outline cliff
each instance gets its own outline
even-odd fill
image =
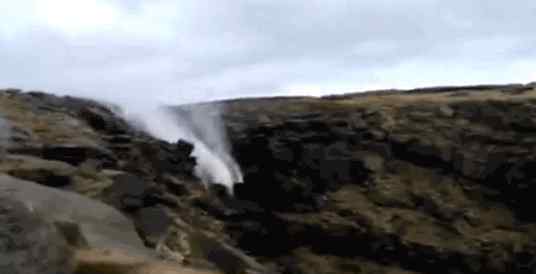
[[[133,235],[117,241],[94,241],[90,239],[113,239],[105,229],[84,230],[87,222],[68,214],[68,223],[80,228],[76,233],[85,243],[69,243],[83,257],[63,258],[85,266],[103,263],[94,250],[105,248],[142,256],[153,265],[171,263],[197,271],[220,271],[226,273],[453,273],[531,273],[535,271],[536,214],[533,210],[536,132],[536,84],[523,85],[447,87],[401,91],[393,90],[315,98],[304,97],[241,99],[190,106],[196,108],[218,105],[225,110],[223,120],[229,133],[233,154],[244,171],[244,183],[235,185],[234,196],[229,196],[217,185],[206,188],[192,175],[196,160],[190,155],[193,148],[186,142],[172,144],[160,141],[132,127],[108,107],[90,100],[8,90],[0,92],[0,114],[6,122],[0,172],[10,176],[0,177],[3,189],[16,179],[26,183],[34,182],[70,195],[74,192],[101,205],[106,204],[131,220]],[[46,206],[40,215],[45,223],[58,223],[56,215],[47,214]],[[106,265],[124,264],[121,256],[111,257]],[[128,268],[119,268],[122,273],[142,273]],[[88,274],[83,266],[71,270]],[[141,238],[143,248],[132,243]],[[65,234],[65,225],[59,225],[61,234]],[[66,247],[59,241],[58,250]],[[179,116],[184,107],[176,109]]]

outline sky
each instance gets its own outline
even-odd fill
[[[0,0],[0,88],[10,87],[108,99],[144,102],[145,98],[167,103],[179,103],[241,97],[284,95],[318,95],[388,88],[410,88],[427,86],[496,83],[524,83],[536,80],[536,1],[532,0],[287,0],[75,0]]]

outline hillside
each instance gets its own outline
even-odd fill
[[[20,233],[1,233],[0,247],[15,273],[66,273],[108,274],[193,273],[278,273],[286,274],[406,273],[535,273],[536,215],[534,211],[536,146],[536,84],[520,85],[433,88],[404,91],[379,91],[318,98],[303,97],[242,99],[190,106],[194,108],[212,108],[216,103],[225,110],[223,117],[234,155],[244,172],[244,184],[236,184],[232,198],[217,184],[206,189],[192,174],[196,161],[191,155],[193,147],[187,142],[166,143],[136,129],[105,106],[90,100],[8,90],[0,91],[0,116],[6,121],[2,124],[0,171],[0,220],[12,220],[11,214],[18,216]],[[48,257],[36,256],[29,244],[3,245],[5,241],[17,243],[36,242],[49,248]],[[34,239],[35,231],[26,222],[37,223],[51,237]],[[20,263],[22,251],[36,257],[34,272],[28,264]],[[26,203],[29,210],[12,211],[11,203]]]

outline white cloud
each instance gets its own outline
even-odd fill
[[[515,5],[500,0],[450,1],[428,0],[382,1],[316,0],[267,1],[225,0],[220,1],[196,0],[173,1],[169,0],[140,1],[136,0],[20,0],[0,2],[0,85],[134,101],[144,102],[148,93],[154,100],[172,102],[274,94],[319,94],[373,88],[407,87],[469,83],[524,82],[533,81],[536,68],[536,41],[533,27],[536,23],[536,1],[518,0]]]
[[[121,15],[117,9],[107,1],[100,1],[96,0],[92,1],[83,0],[79,1],[63,0],[35,0],[35,10],[39,20],[46,24],[49,28],[68,34],[76,34],[90,32],[96,32],[106,30],[107,27],[111,27],[121,20]]]

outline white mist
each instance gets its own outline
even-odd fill
[[[153,136],[168,142],[173,143],[181,139],[191,142],[194,146],[192,154],[196,159],[195,175],[206,184],[214,183],[224,185],[232,193],[234,183],[243,183],[243,178],[242,173],[238,165],[231,155],[226,133],[220,118],[220,111],[214,112],[209,117],[207,113],[199,112],[193,109],[190,116],[190,121],[181,121],[181,117],[170,109],[160,106],[137,108],[133,109],[128,107],[124,109],[125,113],[123,115],[136,126]]]

